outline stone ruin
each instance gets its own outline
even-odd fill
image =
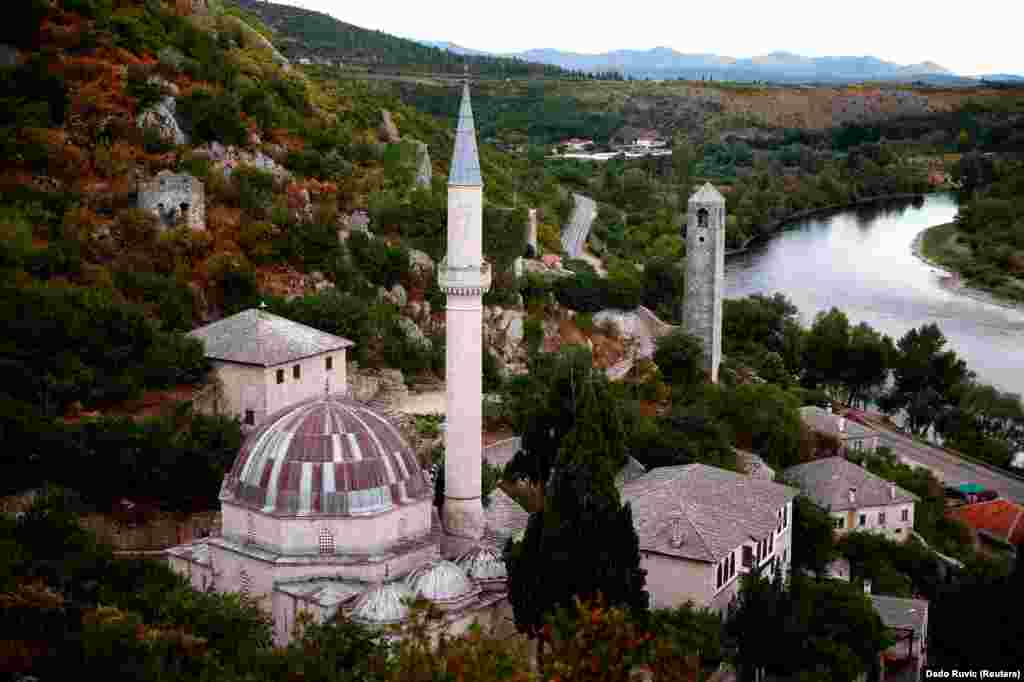
[[[182,224],[193,230],[205,230],[205,196],[203,183],[193,176],[186,174],[175,174],[168,171],[163,171],[150,181],[140,183],[138,194],[138,207],[156,215],[165,230]]]

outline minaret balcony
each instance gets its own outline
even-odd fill
[[[491,281],[491,271],[490,264],[485,261],[481,266],[449,266],[446,256],[438,266],[438,285],[443,293],[453,295],[481,295],[490,289]]]

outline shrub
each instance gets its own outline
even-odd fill
[[[527,317],[524,322],[524,338],[528,351],[531,355],[536,354],[540,349],[542,345],[544,336],[543,325],[540,319],[533,317]]]
[[[177,110],[181,115],[183,125],[196,141],[211,142],[216,141],[231,145],[243,145],[247,137],[247,131],[241,117],[242,112],[238,98],[231,93],[215,94],[208,90],[196,89],[188,95],[178,99]]]
[[[409,252],[403,246],[394,247],[390,246],[380,239],[374,239],[361,232],[355,232],[350,237],[346,244],[354,262],[372,283],[389,288],[404,278],[408,276],[410,267]]]
[[[271,173],[252,166],[239,166],[232,174],[233,182],[237,188],[240,206],[245,210],[257,215],[262,215],[268,210],[272,202],[274,185],[274,177]]]
[[[590,313],[582,313],[577,315],[574,319],[576,325],[583,333],[588,335],[593,332],[595,327],[593,317]]]

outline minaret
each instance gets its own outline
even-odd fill
[[[717,382],[719,365],[721,360],[722,306],[724,291],[725,216],[725,199],[710,183],[706,183],[689,199],[687,224],[685,237],[686,249],[685,297],[682,306],[682,326],[685,331],[700,340],[704,353],[704,368],[708,373],[712,382]]]
[[[445,497],[442,514],[445,530],[450,539],[446,544],[454,553],[480,538],[484,530],[481,477],[482,445],[482,296],[490,288],[490,268],[482,259],[482,184],[468,82],[463,88],[448,186],[447,254],[438,267],[438,285],[447,298],[446,313],[446,372],[447,412],[445,436]]]

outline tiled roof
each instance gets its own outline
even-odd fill
[[[790,467],[783,472],[783,478],[798,486],[817,506],[834,511],[852,510],[867,507],[884,506],[917,501],[916,495],[897,486],[893,495],[893,484],[842,457],[830,457]],[[854,502],[849,501],[849,489],[854,489]]]
[[[799,491],[789,487],[702,464],[657,468],[623,486],[622,500],[631,504],[641,549],[696,560],[713,562],[747,542],[766,538],[777,528],[779,509],[795,497]]]
[[[689,202],[696,203],[717,203],[724,204],[725,200],[722,194],[709,182],[705,182],[703,186],[693,195],[689,198]]]
[[[221,500],[273,515],[321,515],[344,516],[364,512],[382,511],[429,496],[431,491],[412,451],[396,428],[386,419],[363,404],[337,395],[304,401],[288,407],[271,416],[255,431],[248,436],[222,486]]]
[[[490,494],[490,505],[485,509],[486,529],[487,539],[494,543],[500,551],[509,537],[520,531],[525,531],[529,520],[529,513],[500,488],[495,488]]]
[[[192,331],[188,335],[204,342],[206,356],[215,359],[267,367],[355,345],[350,341],[259,309],[249,309]]]
[[[952,512],[954,516],[973,528],[980,531],[986,531],[991,535],[1003,541],[1016,546],[1024,542],[1024,507],[1004,499],[994,500],[961,506]]]
[[[814,430],[832,435],[842,439],[867,437],[874,434],[873,430],[842,416],[833,414],[818,406],[805,406],[800,408],[801,420]],[[843,431],[839,430],[842,424]]]
[[[879,615],[884,625],[888,628],[912,629],[917,637],[922,636],[926,624],[929,604],[927,600],[874,595],[868,595],[871,601]]]
[[[458,118],[454,150],[450,168],[449,185],[472,186],[483,186],[482,181],[469,88],[468,83],[464,85]]]

